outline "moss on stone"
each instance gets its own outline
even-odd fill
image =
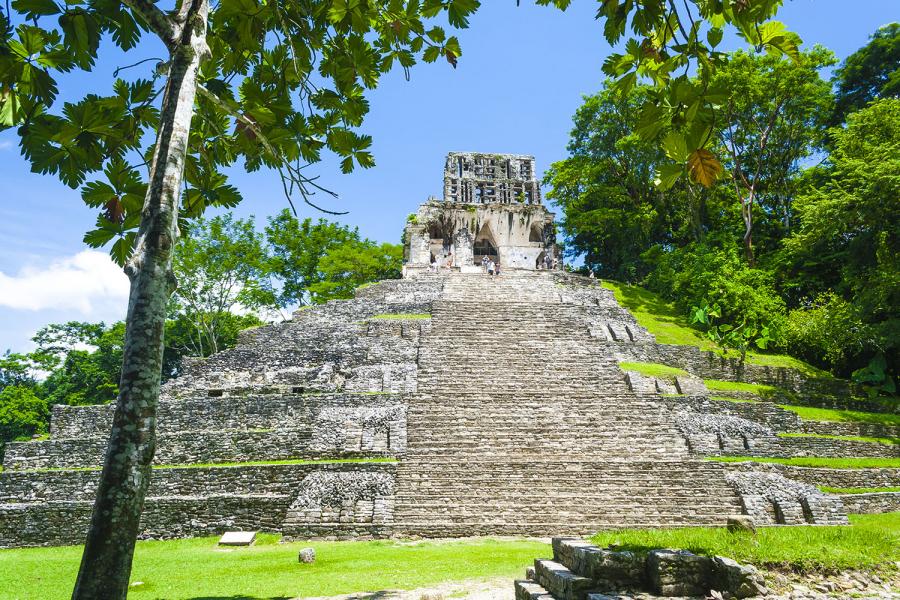
[[[875,413],[860,411],[818,408],[783,404],[778,406],[784,409],[795,413],[803,419],[811,421],[868,423],[895,426],[900,426],[900,415],[887,413]]]
[[[818,486],[822,492],[836,494],[860,494],[877,493],[900,492],[900,487],[859,487],[843,488],[824,486]]]
[[[708,389],[717,391],[728,392],[736,392],[754,394],[761,396],[765,396],[770,395],[778,390],[774,386],[741,382],[728,381],[712,379],[705,379],[704,383]]]
[[[827,439],[849,441],[886,444],[891,445],[896,444],[900,444],[900,438],[887,438],[879,437],[857,436],[836,435],[794,432],[782,433],[776,434],[780,437],[787,438],[806,438]]]
[[[885,458],[863,457],[842,458],[822,457],[760,457],[738,456],[717,456],[713,457],[706,457],[706,460],[717,462],[751,462],[781,464],[791,466],[817,468],[842,469],[891,468],[900,468],[900,458]]]

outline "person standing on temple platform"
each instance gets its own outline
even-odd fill
[[[495,264],[493,260],[492,259],[488,259],[487,266],[487,270],[489,275],[493,278],[495,270]]]
[[[589,279],[593,280],[595,277],[593,270],[590,270],[589,273]]]

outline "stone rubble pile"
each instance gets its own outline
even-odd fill
[[[553,560],[536,559],[534,568],[528,571],[529,579],[515,581],[516,600],[607,600],[652,597],[703,597],[716,592],[720,597],[747,598],[768,594],[763,576],[753,566],[740,564],[728,558],[699,556],[686,551],[659,549],[642,553],[597,547],[581,540],[570,538],[553,538]]]

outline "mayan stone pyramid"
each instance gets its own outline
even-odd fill
[[[703,379],[765,383],[794,394],[796,401],[840,406],[850,392],[843,383],[811,380],[792,370],[742,364],[696,348],[658,344],[598,281],[562,271],[552,214],[542,205],[532,156],[454,153],[446,158],[444,199],[425,202],[407,225],[405,277],[361,288],[353,299],[332,302],[296,312],[292,320],[243,332],[237,347],[185,365],[184,374],[164,385],[159,414],[159,443],[142,523],[143,538],[209,535],[237,529],[282,532],[286,538],[583,534],[614,526],[722,525],[729,515],[745,513],[763,524],[846,523],[845,497],[821,493],[815,485],[898,485],[891,470],[860,470],[855,474],[763,464],[729,464],[705,460],[709,456],[897,456],[897,447],[812,437],[783,437],[778,433],[816,430],[772,401],[730,402],[712,399]],[[54,406],[49,440],[7,444],[0,480],[0,547],[81,543],[85,537],[113,406]],[[683,369],[682,376],[654,378],[620,367],[622,363],[659,363]],[[499,266],[500,276],[487,274],[488,261]]]

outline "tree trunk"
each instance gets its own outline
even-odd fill
[[[183,29],[172,52],[147,194],[142,211],[142,219],[134,253],[126,267],[131,283],[127,318],[122,372],[116,409],[87,539],[72,600],[113,600],[126,598],[135,543],[150,475],[156,440],[156,419],[162,364],[167,300],[175,286],[171,268],[173,247],[177,237],[178,204],[197,84],[198,67],[209,51],[205,42],[209,0],[193,0]]]
[[[752,205],[746,209],[746,216],[744,217],[745,225],[745,232],[743,238],[745,252],[748,264],[751,268],[755,267],[755,258],[752,243],[752,216],[750,212],[752,209]]]

